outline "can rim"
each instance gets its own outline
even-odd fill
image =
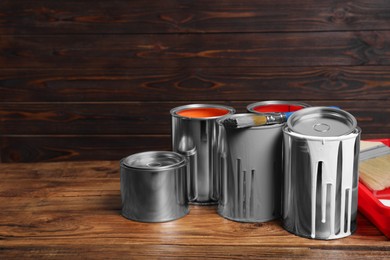
[[[147,152],[142,152],[133,154],[125,157],[120,160],[120,166],[124,168],[131,169],[139,171],[155,172],[164,171],[168,170],[181,168],[187,164],[187,162],[186,158],[182,155],[178,153],[170,151],[145,151]],[[174,157],[178,158],[178,161],[179,162],[164,166],[157,165],[153,166],[153,165],[146,167],[138,167],[127,164],[126,161],[130,160],[132,158],[144,156],[147,156],[152,157],[158,155],[160,155],[163,154],[167,155],[172,158]]]
[[[290,130],[294,132],[294,123],[301,119],[305,117],[310,117],[315,114],[320,112],[325,113],[325,112],[331,115],[335,117],[333,118],[344,119],[345,122],[349,122],[350,126],[349,125],[349,130],[345,132],[338,135],[336,136],[343,136],[347,135],[351,133],[356,129],[357,125],[357,121],[355,117],[351,114],[346,111],[343,110],[338,108],[330,107],[318,106],[320,107],[311,107],[305,108],[295,112],[291,115],[287,121],[287,124]],[[322,137],[328,137],[326,136],[319,136]],[[298,133],[300,132],[295,132]]]
[[[228,116],[229,115],[233,114],[237,111],[232,107],[223,105],[213,104],[188,104],[190,105],[185,105],[177,107],[174,108],[170,110],[170,114],[174,117],[182,119],[191,120],[198,120],[202,121],[207,120],[212,120]],[[193,108],[216,108],[223,109],[228,111],[228,113],[220,116],[208,117],[201,118],[189,117],[183,116],[178,114],[178,112],[187,109],[191,109]]]
[[[323,142],[326,141],[338,141],[350,139],[355,138],[362,132],[361,128],[357,126],[352,132],[346,135],[336,136],[323,136],[325,137],[315,136],[305,135],[298,133],[295,132],[290,129],[287,124],[282,128],[282,131],[288,135],[289,135],[303,139]]]
[[[263,101],[257,102],[247,105],[246,109],[247,109],[248,112],[257,113],[261,113],[255,110],[253,109],[259,106],[274,105],[292,105],[301,106],[304,108],[309,107],[311,106],[307,104],[302,102],[294,101],[290,101],[274,100],[270,100],[268,101]]]

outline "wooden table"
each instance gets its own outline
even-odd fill
[[[104,259],[111,258],[163,258],[167,257],[200,259],[201,258],[306,258],[331,259],[348,257],[361,258],[370,257],[374,259],[390,258],[390,241],[384,236],[362,215],[358,215],[358,229],[352,236],[334,241],[320,241],[302,238],[289,233],[282,228],[279,221],[255,224],[233,222],[218,216],[215,206],[191,206],[191,213],[183,218],[172,222],[152,224],[130,221],[120,215],[121,204],[120,200],[119,161],[101,161],[99,162],[75,162],[24,164],[0,164],[0,259],[17,258],[82,258]]]

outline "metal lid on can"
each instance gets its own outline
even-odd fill
[[[186,160],[184,156],[174,152],[164,151],[152,151],[148,152],[143,152],[131,155],[121,160],[121,165],[137,170],[154,171],[160,171],[178,168],[186,164]]]
[[[296,133],[308,136],[325,137],[331,137],[347,135],[351,133],[355,130],[357,126],[357,122],[355,118],[349,113],[343,110],[337,108],[327,107],[308,107],[310,108],[305,108],[296,112],[288,119],[287,124],[290,130]]]

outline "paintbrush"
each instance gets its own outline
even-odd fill
[[[361,141],[360,152],[360,163],[359,167],[360,177],[360,181],[372,190],[378,191],[383,190],[390,187],[390,148],[384,144],[380,142],[369,142]]]
[[[359,167],[360,177],[360,181],[366,185],[366,186],[372,190],[380,191],[390,187],[390,154],[388,154],[361,162]]]
[[[223,125],[228,128],[245,128],[257,126],[276,124],[282,123],[286,122],[287,118],[293,113],[287,112],[289,113],[280,113],[258,114],[236,114],[231,116],[227,118],[222,121]]]
[[[295,112],[284,112],[280,113],[276,112],[274,113],[262,113],[252,114],[248,113],[246,114],[236,114],[229,117],[223,120],[222,123],[225,127],[232,128],[245,128],[257,126],[276,124],[283,123],[287,121],[287,119]],[[340,108],[335,106],[329,106],[332,108]]]

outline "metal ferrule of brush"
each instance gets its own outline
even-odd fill
[[[282,123],[287,121],[286,115],[282,113],[274,113],[272,114],[265,114],[267,120],[267,124],[273,124]]]

